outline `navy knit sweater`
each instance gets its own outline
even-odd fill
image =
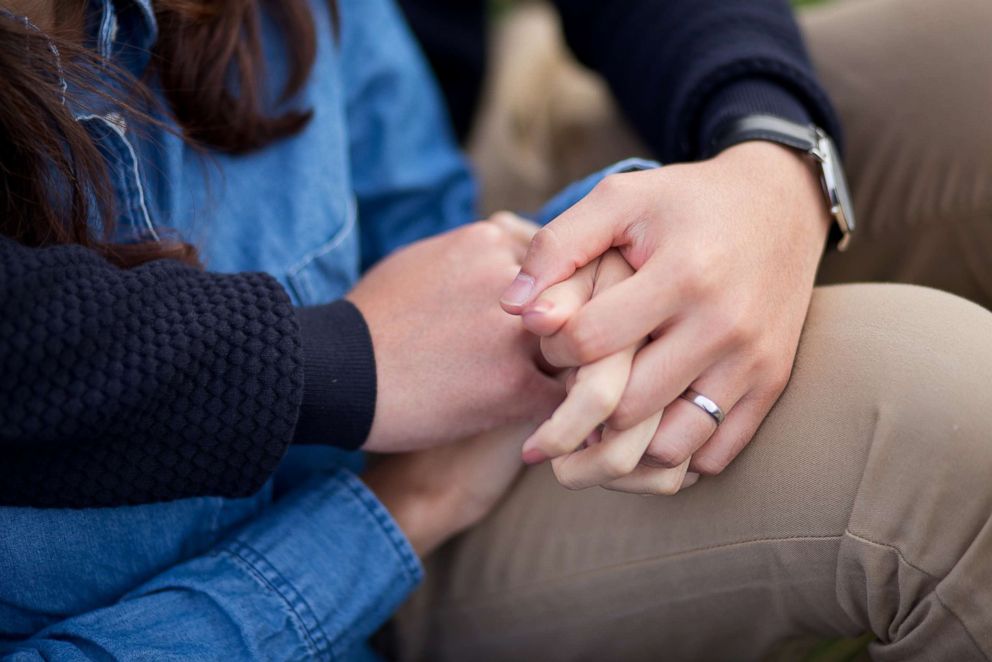
[[[702,156],[724,122],[752,114],[769,114],[804,123],[815,122],[840,142],[840,126],[828,98],[817,81],[788,0],[553,0],[559,11],[567,42],[580,61],[604,76],[632,125],[663,162],[677,162]],[[467,135],[479,95],[485,65],[487,0],[399,0],[439,79],[460,137]]]
[[[359,447],[369,432],[375,408],[376,378],[371,338],[359,311],[346,301],[295,311],[277,282],[263,274],[219,275],[160,260],[125,272],[80,247],[27,248],[0,236],[0,504],[85,507],[144,503],[200,495],[245,496],[259,489],[292,442],[331,439],[347,448]],[[840,126],[815,77],[785,0],[557,0],[569,42],[583,61],[606,76],[630,120],[664,161],[696,158],[724,121],[757,112],[817,123],[838,137]],[[482,12],[482,0],[403,0],[436,63],[444,48],[431,39],[431,25],[444,25],[445,10],[462,5],[462,18],[481,26],[463,6]],[[450,97],[459,80],[440,71]]]

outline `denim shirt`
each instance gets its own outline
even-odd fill
[[[15,659],[353,659],[368,655],[361,643],[384,622],[422,576],[419,561],[386,510],[353,474],[342,468],[310,466],[308,476],[297,476],[289,492],[274,500],[271,485],[249,499],[200,498],[128,508],[77,510],[0,509],[0,657]],[[427,67],[395,8],[386,0],[340,0],[340,34],[335,40],[326,1],[312,0],[319,50],[309,83],[288,106],[314,109],[314,117],[302,133],[245,156],[200,153],[166,130],[128,127],[117,112],[94,102],[73,106],[74,90],[68,90],[67,101],[97,140],[105,156],[118,199],[117,230],[122,241],[174,234],[197,244],[208,268],[220,271],[267,271],[282,281],[297,305],[315,304],[339,298],[355,282],[360,270],[401,245],[474,220],[475,184],[451,137],[447,120]],[[145,69],[157,32],[149,0],[92,0],[90,5],[97,52],[138,75]],[[263,34],[274,110],[287,65],[276,26],[265,20]]]
[[[330,449],[293,449],[278,478],[290,487],[277,497],[271,484],[249,499],[201,498],[126,508],[79,510],[0,509],[0,657],[13,660],[56,659],[372,659],[363,641],[386,620],[422,577],[419,561],[386,510]],[[335,41],[325,0],[312,0],[319,50],[309,83],[288,106],[314,109],[313,121],[299,134],[251,155],[200,154],[167,130],[130,128],[113,108],[90,103],[75,113],[100,143],[118,198],[120,240],[148,239],[173,234],[197,245],[208,268],[219,271],[266,271],[280,280],[298,305],[313,305],[341,297],[364,269],[397,247],[475,219],[476,186],[455,144],[432,78],[391,0],[340,0],[340,35]],[[158,34],[149,0],[91,0],[95,45],[100,54],[139,75]],[[274,109],[287,62],[276,29],[263,21],[266,63],[273,82],[268,97]],[[604,174],[599,173],[571,187],[537,216],[544,223],[585,194]],[[606,172],[651,167],[640,161],[620,163]]]

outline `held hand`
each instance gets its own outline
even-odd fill
[[[376,410],[366,450],[388,452],[418,449],[466,438],[486,430],[523,421],[536,422],[550,413],[563,395],[560,383],[545,375],[538,366],[539,342],[522,327],[521,321],[504,314],[496,302],[500,290],[519,268],[527,240],[496,223],[480,222],[412,245],[392,255],[370,271],[347,297],[361,310],[369,327],[375,352],[378,387]]]
[[[600,428],[600,423],[610,417],[624,392],[634,357],[642,342],[575,370],[569,379],[568,396],[550,418],[527,439],[523,448],[523,459],[531,464],[551,458],[555,475],[561,484],[571,489],[582,489],[597,485],[616,490],[644,494],[673,494],[694,482],[699,476],[687,475],[688,461],[673,469],[655,467],[642,463],[642,458],[657,429],[661,415],[657,414],[627,430],[618,431],[608,427]],[[540,298],[557,314],[578,306],[631,276],[633,271],[617,250],[612,250],[578,270],[571,278],[550,288]],[[553,334],[566,320],[549,313],[536,321],[543,333]]]
[[[523,466],[519,456],[520,444],[532,426],[519,425],[486,433],[469,440],[418,452],[386,456],[377,459],[363,476],[363,480],[390,512],[418,554],[423,558],[446,540],[481,520],[496,504],[509,487]]]
[[[647,338],[651,339],[635,356],[626,389],[608,424],[616,430],[629,430],[663,410],[665,414],[646,450],[645,462],[676,469],[692,458],[690,469],[705,474],[719,474],[749,441],[787,383],[811,295],[815,273],[830,223],[813,168],[802,156],[775,144],[754,142],[733,147],[710,161],[608,177],[587,197],[535,235],[519,276],[501,298],[505,311],[522,315],[526,327],[545,337],[541,345],[546,359],[559,367],[588,365]],[[541,292],[567,278],[611,247],[617,247],[638,273],[582,305],[546,301]],[[689,387],[715,401],[728,416],[719,429],[708,413],[678,397]]]

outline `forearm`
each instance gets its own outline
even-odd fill
[[[265,274],[214,275],[165,260],[122,271],[81,247],[29,248],[0,237],[0,435],[0,503],[11,505],[88,507],[143,503],[194,496],[245,496],[266,482],[292,440],[339,442],[350,447],[359,445],[370,427],[375,395],[374,362],[365,322],[349,303],[342,302],[301,314],[293,310],[282,287]],[[360,387],[348,390],[332,388],[335,376]],[[319,398],[338,398],[321,408]]]
[[[557,0],[569,44],[584,63],[606,76],[623,110],[646,142],[666,162],[699,158],[721,123],[748,114],[765,113],[801,122],[813,121],[838,138],[840,134],[839,122],[826,94],[817,81],[791,9],[785,0],[640,0],[611,4],[594,0]]]
[[[317,478],[283,498],[240,533],[207,554],[170,569],[108,607],[55,624],[26,641],[7,647],[5,660],[139,658],[150,654],[201,660],[288,660],[337,659],[380,627],[422,577],[419,562],[388,513],[354,475],[341,471]]]

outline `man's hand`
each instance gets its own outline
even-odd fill
[[[631,429],[664,409],[664,416],[646,452],[645,461],[674,469],[692,457],[691,470],[706,474],[718,474],[748,443],[788,381],[830,221],[812,165],[798,153],[771,143],[753,142],[734,147],[709,161],[608,177],[584,199],[536,234],[518,276],[501,298],[505,311],[523,315],[525,326],[542,336],[545,359],[561,368],[589,364],[631,346],[647,336],[651,341],[636,354],[625,393],[607,424],[617,430]],[[617,247],[637,273],[586,303],[543,300],[541,294],[549,287],[564,280],[611,247]],[[679,397],[689,386],[718,403],[728,417],[718,430],[709,415]]]
[[[500,290],[519,268],[526,248],[526,240],[495,223],[480,222],[416,243],[394,254],[372,269],[348,296],[364,316],[369,327],[375,352],[378,393],[373,425],[364,449],[385,452],[417,449],[462,439],[503,425],[538,420],[549,414],[563,395],[561,385],[538,368],[539,343],[518,320],[505,315],[496,303]]]

